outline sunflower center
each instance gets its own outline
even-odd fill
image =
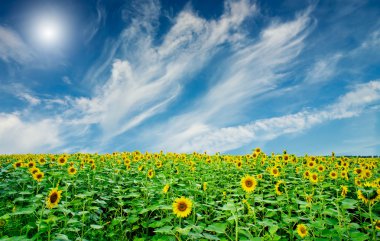
[[[21,163],[16,163],[16,166],[19,167],[21,166]]]
[[[273,172],[273,174],[277,174],[278,173],[277,169],[274,169]]]
[[[180,211],[185,211],[187,208],[187,204],[183,202],[181,202],[180,204],[179,202],[178,209]]]
[[[304,227],[300,227],[300,231],[303,235],[304,234],[306,233],[306,229]]]
[[[38,179],[42,178],[42,174],[38,174],[37,177]]]
[[[253,182],[251,180],[247,180],[246,179],[245,184],[247,187],[252,187],[253,186]]]
[[[50,202],[53,203],[55,203],[56,202],[58,198],[58,194],[55,192],[52,194],[51,194],[50,198]]]

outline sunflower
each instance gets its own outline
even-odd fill
[[[375,221],[375,226],[376,230],[380,230],[380,220],[376,220],[378,221]]]
[[[281,180],[277,182],[275,186],[275,190],[276,194],[280,196],[280,195],[284,194],[283,193],[280,189],[281,184],[285,185],[285,182]]]
[[[46,162],[45,158],[41,157],[38,162],[39,162],[40,165],[44,165]]]
[[[256,149],[255,147],[255,153],[259,154],[260,152],[261,154],[261,150],[258,146]]]
[[[367,203],[368,201],[368,199],[364,196],[362,191],[360,189],[359,191],[358,189],[357,194],[358,199],[362,201],[363,203]]]
[[[372,172],[370,170],[366,169],[367,170],[364,170],[361,176],[362,176],[362,178],[368,179],[372,177]]]
[[[243,164],[241,160],[237,161],[236,164],[237,168],[240,168],[238,169],[242,168],[242,164]]]
[[[180,218],[184,218],[188,216],[191,212],[193,203],[192,202],[190,199],[183,197],[179,198],[177,198],[173,204],[173,206],[172,204],[174,214],[175,214]]]
[[[36,167],[36,163],[33,161],[29,161],[27,165],[29,169],[30,168]]]
[[[58,164],[62,166],[66,164],[67,160],[68,159],[64,156],[60,156],[62,157],[59,157],[58,162]]]
[[[154,173],[155,174],[153,169],[149,169],[151,170],[148,170],[147,175],[150,179],[154,177]]]
[[[162,165],[162,161],[156,161],[156,163],[155,163],[157,168],[161,168],[163,164]]]
[[[62,191],[58,191],[58,188],[53,188],[50,192],[48,197],[47,200],[47,206],[50,210],[51,209],[57,206],[59,201],[60,201]]]
[[[40,169],[35,167],[33,167],[29,169],[29,172],[32,174],[36,174],[34,173],[40,172]]]
[[[311,171],[307,170],[303,173],[305,174],[303,175],[305,179],[308,179],[310,176],[310,172]]]
[[[341,173],[341,177],[347,180],[348,180],[348,175],[347,171],[342,171]]]
[[[360,179],[356,177],[354,183],[355,181],[355,185],[359,187],[363,186],[362,185],[362,183]]]
[[[314,161],[309,161],[308,164],[307,164],[309,168],[314,168],[316,164],[315,163]]]
[[[335,171],[331,171],[329,175],[331,179],[337,179],[338,175],[339,174]]]
[[[348,192],[348,187],[344,185],[342,185],[341,188],[342,188],[341,195],[342,197],[346,197],[346,196]]]
[[[257,185],[257,183],[256,179],[252,176],[246,176],[241,179],[241,183],[243,190],[249,193],[254,191]]]
[[[131,163],[130,159],[124,159],[124,164],[125,166],[129,166]]]
[[[318,175],[317,173],[311,173],[309,179],[313,184],[319,183],[318,182],[318,178],[319,180]]]
[[[355,172],[356,175],[362,175],[360,174],[364,171],[360,168],[355,168],[354,172]]]
[[[41,182],[44,176],[44,173],[42,172],[38,172],[34,174],[33,175],[33,179],[39,182]]]
[[[91,167],[92,170],[95,170],[96,169],[96,165],[94,164],[92,164]]]
[[[280,176],[280,172],[278,168],[276,167],[274,167],[270,169],[271,175],[274,175],[272,176],[276,177]]]
[[[70,175],[75,175],[77,172],[76,168],[72,166],[71,165],[68,169],[69,176]]]
[[[297,232],[301,238],[303,238],[307,236],[308,234],[307,227],[303,224],[298,224],[296,229],[297,231]]]
[[[306,195],[305,198],[306,202],[310,204],[312,201],[313,194],[309,194],[311,195]]]
[[[257,176],[256,174],[256,178],[259,180],[262,180],[263,178],[263,174],[259,174]]]
[[[167,193],[170,187],[170,185],[168,184],[166,184],[163,189],[162,191],[165,195]]]
[[[325,166],[323,165],[319,165],[318,167],[318,171],[321,172],[323,172],[325,170]]]
[[[16,168],[22,167],[23,162],[21,161],[17,161],[19,162],[15,162],[13,165],[15,169]]]

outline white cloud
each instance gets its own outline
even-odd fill
[[[12,114],[0,113],[0,153],[36,153],[40,152],[45,153],[61,144],[59,133],[59,121],[47,119],[33,122],[26,122],[22,120],[18,114]]]
[[[63,82],[68,85],[71,85],[72,83],[71,79],[67,76],[63,76],[62,79]]]
[[[25,93],[21,92],[20,93],[16,93],[16,96],[22,100],[26,101],[28,103],[33,106],[33,105],[37,105],[41,103],[41,100],[40,99],[36,97],[31,95],[31,94],[24,92]]]
[[[84,28],[83,32],[84,38],[84,43],[86,44],[90,42],[94,37],[99,30],[102,25],[104,20],[106,16],[106,12],[104,8],[100,5],[100,1],[98,1],[96,7],[96,16],[92,18],[94,19],[89,19],[89,21],[88,25]]]
[[[329,80],[334,76],[337,74],[337,65],[340,60],[343,56],[343,54],[338,53],[333,55],[317,60],[313,67],[307,71],[305,79],[305,82],[309,84],[320,84]]]
[[[222,152],[233,150],[255,141],[266,141],[274,139],[281,135],[298,133],[314,126],[328,121],[353,117],[359,115],[364,109],[373,104],[379,103],[380,99],[380,81],[376,80],[365,84],[358,85],[351,91],[342,96],[334,103],[319,110],[309,111],[303,111],[293,114],[271,118],[258,120],[248,124],[222,128],[217,128],[210,126],[203,125],[202,128],[196,128],[193,132],[194,125],[187,130],[191,133],[182,133],[168,148],[172,150],[187,152],[195,151]]]
[[[145,10],[138,14],[138,19],[133,19],[129,27],[124,30],[119,39],[111,48],[113,53],[128,49],[128,55],[123,59],[113,60],[111,75],[103,85],[97,89],[95,95],[91,98],[77,98],[75,107],[82,113],[79,122],[91,124],[99,123],[103,130],[105,139],[118,135],[141,123],[148,118],[164,110],[168,104],[178,96],[183,85],[212,58],[218,50],[219,45],[238,41],[242,36],[239,29],[244,20],[255,13],[255,5],[251,5],[248,1],[226,1],[225,12],[218,20],[206,20],[198,16],[190,9],[183,10],[177,17],[172,27],[163,39],[162,44],[156,45],[152,43],[155,32],[155,22],[158,18],[160,6],[153,1],[141,6]],[[90,72],[96,77],[100,76],[101,72],[95,70]],[[114,54],[107,57],[104,63],[108,63]]]
[[[35,57],[33,52],[30,48],[22,39],[16,32],[6,27],[0,26],[0,59],[6,62],[14,61],[23,64],[25,64],[32,61]]]
[[[296,16],[295,20],[283,23],[274,23],[262,31],[257,41],[246,41],[229,57],[224,62],[213,86],[205,95],[194,104],[194,108],[184,114],[173,117],[168,123],[158,126],[153,130],[148,131],[155,133],[159,136],[154,138],[157,142],[153,144],[155,149],[167,149],[179,151],[190,150],[193,145],[188,143],[196,143],[199,136],[240,120],[249,104],[256,98],[271,90],[276,89],[278,84],[280,84],[292,62],[302,50],[304,44],[304,40],[308,33],[313,27],[313,22],[309,19],[310,9]],[[228,132],[232,138],[232,143],[236,143],[241,136],[252,137],[252,133],[248,132],[243,128],[223,128],[217,135],[207,140],[209,147],[213,143],[219,148],[224,149],[223,138],[218,138]]]

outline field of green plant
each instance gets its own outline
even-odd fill
[[[158,153],[125,152],[101,155],[97,154],[27,155],[0,155],[0,240],[217,240],[357,240],[380,240],[380,197],[379,158],[364,158],[325,156],[297,156],[285,153],[266,155],[258,147],[250,154],[239,156],[225,155]]]

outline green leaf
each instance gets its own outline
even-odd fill
[[[227,226],[227,223],[216,223],[209,225],[205,230],[214,232],[219,233],[224,233]]]
[[[272,226],[271,226],[269,230],[269,233],[272,235],[277,232],[277,231],[279,227],[276,225]]]
[[[105,226],[101,225],[95,225],[94,224],[90,225],[91,228],[96,229],[101,229]]]
[[[62,234],[57,234],[57,235],[54,239],[54,241],[70,241],[70,240],[66,235]]]
[[[203,236],[208,240],[220,240],[217,236],[206,233],[203,233]]]
[[[236,211],[236,208],[234,203],[228,202],[228,203],[224,205],[221,209],[221,210]]]
[[[356,200],[352,199],[344,199],[342,202],[341,208],[342,207],[344,209],[354,209],[356,208],[355,205],[357,202]]]
[[[188,234],[191,229],[190,227],[183,228],[179,227],[175,227],[177,228],[175,230],[179,233],[183,235],[188,235]]]
[[[356,231],[352,231],[351,233],[350,231],[350,236],[353,241],[364,241],[369,239],[369,236],[363,233]]]
[[[158,229],[155,229],[154,232],[157,233],[170,234],[174,233],[172,231],[173,226],[165,226]]]
[[[132,224],[138,221],[139,219],[139,217],[135,215],[131,215],[133,216],[128,217],[127,221],[129,221],[127,222]]]

